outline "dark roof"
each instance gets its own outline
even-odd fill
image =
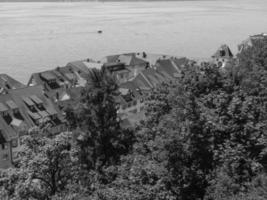
[[[222,45],[215,53],[212,57],[215,58],[224,58],[228,59],[233,57],[233,55],[230,49],[227,45]]]
[[[21,129],[15,126],[16,124],[23,125],[24,128],[27,129],[36,125],[36,121],[39,122],[39,120],[50,120],[48,116],[48,111],[54,115],[56,114],[59,120],[63,123],[63,117],[56,106],[55,106],[51,100],[44,96],[42,86],[38,85],[39,86],[33,86],[21,88],[17,89],[9,90],[8,94],[4,94],[0,95],[0,109],[7,111],[13,121],[9,124],[0,114],[0,127],[2,136],[4,137],[7,142],[15,138],[17,138],[20,133]],[[14,112],[12,111],[15,107],[18,109],[23,119],[18,119],[14,116]],[[37,112],[33,113],[26,105],[26,104],[34,106]],[[41,103],[39,102],[43,102],[43,106],[44,110],[38,108],[35,104]]]
[[[7,142],[3,134],[1,128],[0,130],[0,144],[6,143]]]
[[[75,102],[78,97],[79,99],[79,94],[80,88],[83,88],[86,84],[89,74],[90,70],[88,68],[82,69],[82,68],[87,66],[77,66],[77,63],[81,63],[84,61],[76,61],[72,62],[67,64],[69,65],[62,67],[58,67],[53,70],[45,71],[46,72],[36,73],[32,74],[30,79],[27,85],[34,86],[39,85],[43,86],[43,89],[46,95],[52,99],[55,102],[62,107],[68,106],[66,101],[62,102],[59,98],[66,94],[70,97],[69,101]],[[51,79],[55,80],[55,83],[50,83],[46,79],[51,80]],[[43,78],[43,74],[45,77],[47,78]]]
[[[136,86],[137,87],[142,90],[150,90],[153,86],[149,83],[151,82],[147,81],[146,77],[143,77],[145,76],[141,73],[137,75],[132,81]]]
[[[156,69],[161,73],[166,73],[173,77],[175,77],[175,74],[180,73],[180,71],[174,62],[170,59],[166,59],[162,60],[161,59],[156,62]]]

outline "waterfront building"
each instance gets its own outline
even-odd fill
[[[103,59],[102,62],[104,63],[104,67],[111,68],[111,66],[116,66],[116,62],[117,64],[117,65],[122,67],[122,65],[124,65],[123,68],[120,68],[124,71],[120,72],[117,69],[116,76],[118,79],[119,83],[122,83],[134,78],[135,77],[142,71],[150,67],[150,63],[144,59],[140,58],[136,53],[126,53],[128,54],[114,55],[108,56]]]
[[[7,93],[8,90],[12,89],[16,89],[25,87],[25,85],[9,76],[10,75],[4,74],[0,74],[0,95],[3,94]]]
[[[44,88],[45,94],[50,98],[58,105],[60,109],[64,110],[63,109],[69,106],[75,105],[80,99],[80,95],[81,91],[84,87],[86,85],[87,81],[90,71],[89,67],[94,68],[98,68],[103,64],[96,63],[88,59],[86,60],[76,61],[68,63],[65,67],[58,67],[54,69],[32,74],[28,83],[29,86],[36,85],[42,85]]]
[[[9,89],[6,94],[0,94],[0,144],[1,142],[0,151],[0,168],[5,168],[11,166],[12,162],[16,159],[17,154],[21,149],[21,145],[20,136],[27,134],[29,129],[35,127],[39,127],[43,133],[47,134],[54,135],[61,132],[66,130],[66,124],[63,117],[61,113],[51,100],[43,92],[43,87],[39,85],[35,86],[22,87],[15,89]]]
[[[223,69],[227,64],[227,63],[233,60],[234,56],[232,52],[229,47],[225,44],[221,46],[220,47],[215,53],[212,57],[214,62],[219,66],[221,66]]]
[[[260,33],[262,34],[258,34],[250,36],[249,37],[249,38],[245,40],[240,44],[238,46],[238,50],[240,54],[241,52],[249,47],[254,46],[252,45],[256,42],[254,41],[264,40],[262,39],[267,39],[267,33]]]

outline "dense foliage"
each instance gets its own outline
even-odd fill
[[[25,150],[21,154],[16,168],[4,171],[0,175],[1,199],[58,199],[133,200],[195,200],[199,199],[212,200],[260,200],[267,199],[267,101],[267,41],[261,40],[237,55],[237,60],[224,68],[208,63],[199,66],[195,64],[187,65],[182,69],[181,76],[176,82],[163,84],[151,92],[146,107],[146,120],[141,122],[133,132],[120,126],[120,121],[117,115],[117,85],[113,78],[104,71],[92,71],[91,78],[82,94],[81,102],[76,108],[67,110],[67,117],[70,128],[76,130],[72,133],[63,133],[53,138],[41,137],[33,133],[25,137]]]

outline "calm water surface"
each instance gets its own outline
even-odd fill
[[[0,73],[8,73],[22,82],[26,83],[31,73],[40,71],[65,64],[69,61],[90,57],[98,59],[106,55],[125,52],[142,51],[192,57],[209,57],[221,44],[226,43],[236,52],[236,45],[249,35],[263,32],[267,32],[267,0],[218,0],[216,1],[187,1],[165,2],[122,2],[100,3],[95,2],[87,3],[0,3]],[[97,30],[103,30],[103,34],[97,34]]]

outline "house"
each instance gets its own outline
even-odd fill
[[[224,44],[224,45],[221,46],[215,53],[212,57],[215,63],[222,67],[223,69],[227,63],[228,62],[232,60],[234,56],[233,55],[233,54],[230,49],[229,46],[228,46]]]
[[[0,144],[1,142],[0,151],[0,168],[5,168],[10,167],[12,163],[16,158],[17,154],[21,149],[21,144],[20,137],[26,134],[30,128],[37,126],[41,128],[43,132],[49,134],[53,135],[66,130],[66,125],[63,117],[59,110],[49,98],[43,94],[43,88],[40,84],[35,86],[32,86],[9,90],[7,94],[0,94]]]
[[[69,63],[64,67],[58,67],[55,69],[37,73],[32,74],[28,83],[29,86],[42,85],[44,89],[45,94],[50,98],[58,105],[61,110],[69,106],[74,104],[79,101],[80,97],[81,90],[83,89],[87,82],[90,71],[86,64],[85,66],[86,61],[75,61]]]
[[[111,62],[113,63],[105,63],[103,66],[104,69],[109,73],[115,77],[119,84],[126,82],[130,79],[132,78],[130,70],[126,68],[125,64],[120,62],[114,62],[116,63]]]
[[[267,33],[260,33],[262,34],[258,34],[250,36],[249,37],[249,38],[245,40],[240,44],[238,46],[238,50],[240,54],[241,52],[249,47],[253,46],[256,41],[267,39]]]
[[[165,82],[166,83],[174,79],[167,73],[163,73],[153,68],[149,68],[142,71],[133,79],[119,85],[120,96],[118,97],[118,101],[120,105],[118,112],[122,117],[123,120],[127,118],[131,121],[135,122],[139,120],[144,118],[144,108],[147,98],[153,89],[157,88],[161,84]]]
[[[8,75],[6,74],[0,74],[0,94],[8,93],[7,92],[8,90],[13,89],[21,88],[25,87],[25,85],[14,79]]]
[[[103,65],[110,65],[108,64],[115,65],[117,62],[119,65],[124,64],[124,75],[122,76],[127,76],[127,78],[128,80],[134,78],[135,77],[142,71],[149,67],[150,67],[150,63],[144,59],[140,58],[136,53],[126,53],[128,54],[114,55],[105,57],[102,61],[102,62],[106,64]],[[120,78],[120,82],[124,82],[127,81],[127,80],[123,78]]]
[[[155,69],[159,71],[162,74],[164,74],[164,76],[169,77],[170,80],[174,80],[176,78],[180,77],[181,73],[181,68],[189,62],[189,60],[184,58],[179,59],[175,58],[176,59],[160,59],[156,62],[155,67]]]
[[[8,110],[7,106],[6,106],[2,103],[0,103],[0,169],[3,168],[7,168],[12,166],[12,159],[13,161],[12,152],[12,141],[17,138],[17,135],[14,130],[10,127],[8,125],[6,122],[7,118]]]

